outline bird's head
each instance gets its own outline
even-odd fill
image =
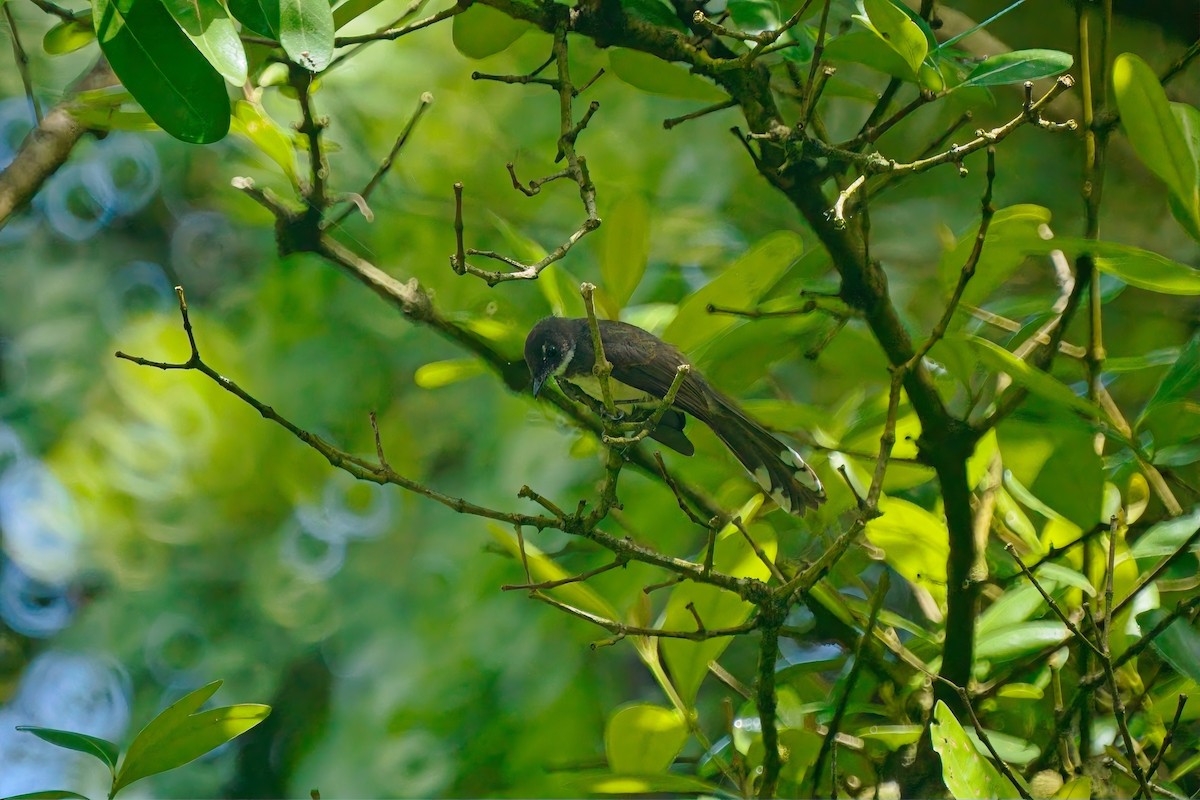
[[[563,374],[575,353],[575,341],[569,321],[554,317],[549,317],[537,323],[526,338],[524,353],[526,362],[531,373],[533,393],[536,398],[542,386],[549,377]]]

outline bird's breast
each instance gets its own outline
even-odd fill
[[[639,403],[654,404],[658,403],[659,399],[642,390],[623,383],[611,377],[608,382],[614,401],[624,403]],[[597,399],[603,399],[599,381],[595,376],[587,374],[568,376],[570,381],[588,394]]]

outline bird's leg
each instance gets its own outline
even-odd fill
[[[605,435],[603,438],[605,443],[621,445],[634,444],[647,437],[657,426],[667,411],[671,407],[684,380],[690,372],[690,365],[682,364],[677,367],[676,374],[668,391],[654,410],[642,423],[639,430],[630,436],[624,437],[612,437]]]

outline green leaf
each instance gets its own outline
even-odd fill
[[[626,305],[641,280],[647,266],[649,249],[650,209],[641,194],[630,193],[617,200],[610,213],[605,215],[604,224],[600,230],[601,244],[601,274],[604,282],[605,298],[611,301],[612,308],[607,309],[613,319],[617,318],[621,309]]]
[[[941,756],[944,783],[955,798],[1006,798],[1019,796],[1016,789],[996,768],[990,761],[981,756],[967,733],[944,702],[939,700],[935,709],[935,721],[931,726],[931,737],[934,750]]]
[[[31,733],[43,740],[60,747],[89,754],[105,763],[111,770],[115,770],[119,752],[118,745],[108,740],[80,733],[36,726],[17,726],[17,730]]]
[[[171,716],[161,730],[156,730],[154,744],[148,744],[135,754],[133,749],[145,733],[168,713],[170,709],[157,716],[133,741],[113,785],[113,794],[135,781],[187,764],[246,732],[264,720],[271,713],[271,706],[254,703],[244,703],[237,705],[230,705],[182,717]]]
[[[1088,529],[1101,520],[1103,476],[1103,460],[1095,453],[1093,428],[1079,419],[1047,416],[1043,419],[1006,418],[996,429],[1006,475],[1002,492],[1024,503],[1025,507],[1045,516],[1049,521],[1043,531],[1043,541],[1048,534],[1065,535],[1068,528]],[[1035,540],[1029,544],[1032,551],[1041,552],[1042,544]],[[1051,527],[1061,515],[1062,521],[1057,530]],[[1078,536],[1080,530],[1074,530],[1071,540]],[[1007,506],[1004,513],[1012,513]]]
[[[920,738],[924,728],[920,725],[874,725],[854,732],[859,738],[879,741],[891,751],[896,751],[902,747],[916,743]]]
[[[558,599],[583,611],[611,620],[619,620],[619,614],[605,598],[585,583],[573,582],[545,591]],[[569,573],[548,557],[535,545],[526,540],[524,544],[525,558],[534,582],[558,581],[571,577]],[[513,532],[490,521],[487,526],[489,532],[498,543],[511,553],[519,565],[522,557],[520,543]]]
[[[1045,563],[1038,567],[1035,573],[1035,577],[1044,584],[1048,581],[1052,581],[1061,585],[1079,589],[1091,597],[1095,597],[1097,593],[1095,588],[1089,580],[1081,573],[1063,564]]]
[[[928,52],[928,43],[923,32],[908,16],[905,12],[888,0],[863,0],[863,6],[868,18],[856,17],[896,52],[915,74],[919,70]]]
[[[621,6],[630,16],[650,23],[684,32],[688,29],[665,0],[621,0]],[[731,8],[733,3],[729,3]]]
[[[223,79],[198,50],[157,0],[95,0],[93,7],[94,21],[101,49],[125,87],[164,131],[183,141],[200,144],[218,141],[227,134],[230,123],[230,106]]]
[[[605,749],[610,769],[616,773],[650,774],[667,771],[688,739],[688,728],[679,710],[645,703],[623,706],[610,716],[605,732]]]
[[[572,783],[577,795],[608,794],[624,797],[667,795],[724,797],[729,796],[725,789],[691,776],[667,773],[648,775],[624,774],[605,774],[581,777]]]
[[[1200,633],[1183,618],[1178,618],[1151,641],[1151,647],[1178,673],[1194,682],[1200,683]],[[1137,620],[1143,634],[1147,633],[1168,616],[1168,612],[1162,609],[1152,609],[1138,615]]]
[[[694,357],[698,357],[698,351],[743,322],[734,316],[709,314],[707,307],[710,303],[732,308],[752,308],[790,268],[803,252],[803,243],[798,235],[789,231],[780,231],[766,236],[720,275],[699,290],[688,296],[680,305],[678,314],[665,331],[663,337]]]
[[[974,347],[983,365],[995,371],[1007,373],[1014,382],[1049,401],[1077,412],[1090,419],[1102,418],[1101,410],[1084,398],[1077,395],[1068,387],[1049,374],[1034,367],[993,342],[976,336],[966,337]]]
[[[455,48],[466,57],[474,59],[482,59],[503,51],[531,29],[530,25],[493,8],[480,4],[474,4],[466,11],[455,16],[452,22],[452,38]]]
[[[1200,385],[1200,332],[1196,332],[1183,349],[1169,371],[1164,375],[1154,393],[1139,416],[1138,425],[1155,409],[1179,400],[1196,397],[1197,389]]]
[[[960,86],[992,86],[1016,83],[1057,75],[1069,69],[1073,64],[1073,58],[1070,54],[1055,50],[1041,49],[1029,49],[1008,52],[987,58],[975,67]]]
[[[707,584],[685,582],[672,589],[667,605],[662,626],[667,629],[687,630],[696,628],[695,617],[687,607],[690,602],[706,627],[712,629],[738,625],[747,620],[754,606],[731,593]],[[663,657],[679,696],[686,707],[693,708],[699,688],[708,672],[709,663],[718,658],[731,643],[730,638],[715,638],[696,642],[674,638],[662,639],[660,645]],[[734,525],[726,525],[718,534],[714,556],[714,569],[729,575],[767,580],[770,573]],[[743,525],[770,559],[777,553],[777,543],[772,529],[767,525],[751,526],[765,498],[759,493],[745,504],[737,514],[744,520]]]
[[[1173,102],[1169,104],[1182,133],[1192,161],[1197,164],[1195,195],[1200,197],[1200,109],[1185,103]],[[1187,203],[1187,195],[1169,194],[1169,203],[1172,213],[1193,239],[1200,241],[1200,202]]]
[[[1056,619],[1022,623],[999,628],[978,637],[977,642],[976,655],[978,659],[1001,662],[1011,660],[1040,651],[1050,646],[1061,643],[1069,637],[1069,631],[1061,622]]]
[[[612,73],[622,81],[643,91],[664,96],[708,102],[717,102],[727,99],[726,94],[716,86],[690,73],[682,67],[662,60],[643,52],[618,47],[609,49],[609,62]]]
[[[1174,554],[1200,527],[1200,504],[1184,515],[1165,520],[1152,526],[1132,545],[1131,554],[1139,561],[1147,559],[1160,559]]]
[[[335,30],[339,30],[350,22],[379,5],[384,0],[348,0],[337,5],[333,10],[333,15]]]
[[[1054,795],[1052,800],[1091,800],[1092,794],[1091,778],[1088,776],[1078,776],[1066,782]]]
[[[91,800],[86,796],[82,795],[69,790],[46,790],[22,794],[5,796],[4,800]]]
[[[1023,766],[1027,765],[1040,755],[1040,748],[1025,739],[984,728],[985,732],[1001,759],[1007,763]],[[985,758],[990,758],[990,753],[974,728],[968,728],[964,731],[974,744],[978,753]]]
[[[941,607],[946,600],[946,563],[949,552],[949,534],[943,519],[908,501],[895,497],[883,497],[878,505],[882,515],[871,520],[866,527],[867,538],[874,545],[884,551],[884,561],[911,583],[925,588]]]
[[[227,5],[232,16],[253,32],[262,36],[278,40],[280,33],[280,0],[227,0]]]
[[[997,693],[997,696],[1017,699],[1040,700],[1045,696],[1044,690],[1036,685],[1027,683],[1014,682],[1002,684]]]
[[[417,368],[414,375],[414,383],[422,389],[437,389],[472,378],[484,373],[486,369],[480,360],[472,358],[463,358],[438,361],[428,363]]]
[[[1123,52],[1115,59],[1112,70],[1114,95],[1121,117],[1121,124],[1140,160],[1166,184],[1188,209],[1200,209],[1197,179],[1197,165],[1178,122],[1170,107],[1165,92],[1153,70],[1137,55]]]
[[[1038,230],[1051,221],[1051,212],[1044,207],[1030,204],[1020,204],[998,209],[991,220],[974,275],[966,287],[961,302],[970,305],[979,305],[1006,281],[1028,258],[1026,243],[1038,240]],[[945,294],[948,298],[958,281],[962,269],[975,245],[978,223],[974,223],[958,240],[954,247],[947,250],[940,259],[938,274]]]
[[[298,185],[299,181],[297,170],[296,151],[292,140],[274,120],[268,116],[262,106],[245,100],[239,100],[234,103],[231,130],[249,141],[280,167],[293,185]]]
[[[334,25],[332,12],[327,0],[279,0],[279,41],[284,50],[292,60],[314,73],[324,70],[332,59],[334,44]]]
[[[1027,621],[1036,614],[1049,613],[1050,610],[1036,587],[1029,583],[1022,576],[1021,583],[1013,586],[979,615],[976,626],[976,637],[983,637],[1000,629]],[[1043,588],[1052,595],[1059,585],[1054,581],[1038,579]]]
[[[854,30],[833,39],[827,42],[823,58],[831,63],[838,64],[845,62],[861,64],[882,73],[911,82],[918,81],[916,73],[902,57],[872,30],[862,31]]]
[[[247,75],[247,58],[237,30],[219,0],[163,0],[164,6],[192,42],[214,68],[234,86],[241,87],[245,82]]]
[[[1021,246],[1028,255],[1045,255],[1056,249],[1064,251],[1071,259],[1083,253],[1093,254],[1097,268],[1132,285],[1155,292],[1177,295],[1200,295],[1200,271],[1169,259],[1157,253],[1126,245],[1105,241],[1098,241],[1075,237],[1059,237],[1043,240],[1039,237],[1032,237]]]
[[[43,47],[46,53],[52,55],[58,55],[73,52],[93,42],[96,38],[91,18],[89,16],[60,22],[48,30],[43,38]]]

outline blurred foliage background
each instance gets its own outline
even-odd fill
[[[90,763],[12,730],[28,722],[127,740],[143,720],[189,688],[223,677],[222,700],[272,703],[276,712],[260,729],[192,766],[145,782],[147,796],[297,796],[317,787],[330,796],[573,795],[572,768],[598,763],[607,714],[626,701],[662,697],[630,646],[589,648],[602,632],[499,587],[522,576],[493,526],[391,488],[355,483],[200,375],[147,370],[112,358],[115,349],[163,360],[187,357],[172,286],[184,285],[205,360],[298,424],[358,453],[374,452],[367,412],[377,410],[385,449],[396,470],[447,493],[501,508],[522,507],[514,494],[523,483],[568,505],[592,491],[598,445],[498,381],[433,332],[415,326],[315,257],[278,258],[268,215],[229,184],[238,175],[287,193],[279,168],[237,135],[201,148],[156,133],[120,132],[82,144],[26,212],[0,232],[0,794],[67,784],[99,791],[104,777]],[[514,362],[531,323],[554,310],[578,311],[571,293],[581,279],[602,283],[604,260],[645,258],[646,268],[624,317],[660,332],[681,302],[773,235],[811,253],[816,245],[793,211],[761,180],[728,128],[739,120],[728,110],[664,131],[661,121],[696,109],[698,101],[650,95],[607,73],[586,94],[601,107],[581,139],[606,224],[537,282],[487,286],[453,274],[453,182],[465,183],[465,225],[470,245],[526,254],[557,244],[582,219],[573,186],[552,184],[532,199],[514,193],[504,163],[526,178],[553,172],[558,97],[548,89],[471,81],[471,72],[525,73],[546,59],[551,37],[531,29],[502,53],[478,62],[460,54],[448,22],[390,44],[375,44],[321,78],[314,102],[330,118],[331,168],[340,187],[362,187],[426,91],[435,99],[376,195],[372,224],[352,214],[337,235],[398,278],[418,277],[444,311],[504,343]],[[798,357],[828,334],[832,320],[819,315],[741,324],[697,358],[709,378],[810,447],[833,500],[803,524],[772,514],[782,553],[797,559],[820,551],[850,499],[820,445],[873,452],[886,408],[887,368],[867,332],[852,322],[813,361]],[[939,259],[977,221],[983,161],[970,162],[967,177],[941,169],[874,199],[872,252],[886,263],[894,298],[922,331],[942,312]],[[997,160],[996,206],[1035,202],[1050,209],[1056,233],[1080,233],[1080,165],[1073,140],[1026,128],[1006,142]],[[1200,250],[1171,217],[1158,183],[1119,140],[1113,144],[1103,211],[1103,235],[1196,265]],[[1113,286],[1105,320],[1110,358],[1137,357],[1188,341],[1199,321],[1197,301]],[[671,554],[695,554],[704,534],[685,522],[662,485],[630,473],[623,480],[626,532]],[[981,128],[1013,116],[1021,90],[1000,88],[981,115],[976,94],[933,104],[884,139],[883,148],[912,153],[970,105]],[[1043,2],[997,22],[990,32],[1011,47],[1075,48],[1072,4]],[[698,458],[669,460],[671,468],[736,509],[754,490],[711,434],[697,430]],[[1113,51],[1136,50],[1159,70],[1186,47],[1186,25],[1165,19],[1119,18]],[[32,122],[17,72],[0,69],[0,164],[9,159]],[[1050,270],[1028,269],[993,297],[993,310],[1018,319],[1056,294]],[[87,65],[88,54],[47,58],[31,47],[37,93],[47,101]],[[848,87],[874,78],[845,64],[846,95],[827,103],[826,126],[849,136],[870,107]],[[864,546],[842,561],[833,580],[849,596],[866,597],[883,564]],[[1115,375],[1109,388],[1119,403],[1147,398],[1171,362],[1150,360]],[[653,574],[637,564],[594,581],[616,608],[631,608]],[[811,684],[823,692],[849,655],[837,645],[787,643],[784,658],[833,670]],[[571,572],[600,564],[603,557],[556,531],[530,537]],[[836,287],[826,260],[800,260],[775,294]],[[931,472],[898,462],[887,487],[920,502]],[[590,77],[610,56],[580,39],[571,48],[573,74]],[[35,7],[10,0],[9,8],[30,42],[51,24]],[[367,30],[398,15],[404,3],[387,0],[348,30]],[[753,648],[737,644],[725,660],[731,672],[752,675]],[[908,584],[894,580],[888,606],[920,615]],[[267,110],[285,126],[298,116],[286,97],[266,95]],[[1194,71],[1170,88],[1175,99],[1200,100]],[[1058,483],[1038,487],[1052,497],[1072,491],[1066,461]],[[954,6],[980,20],[997,4],[965,1]],[[1066,95],[1055,111],[1077,116],[1078,100]]]

